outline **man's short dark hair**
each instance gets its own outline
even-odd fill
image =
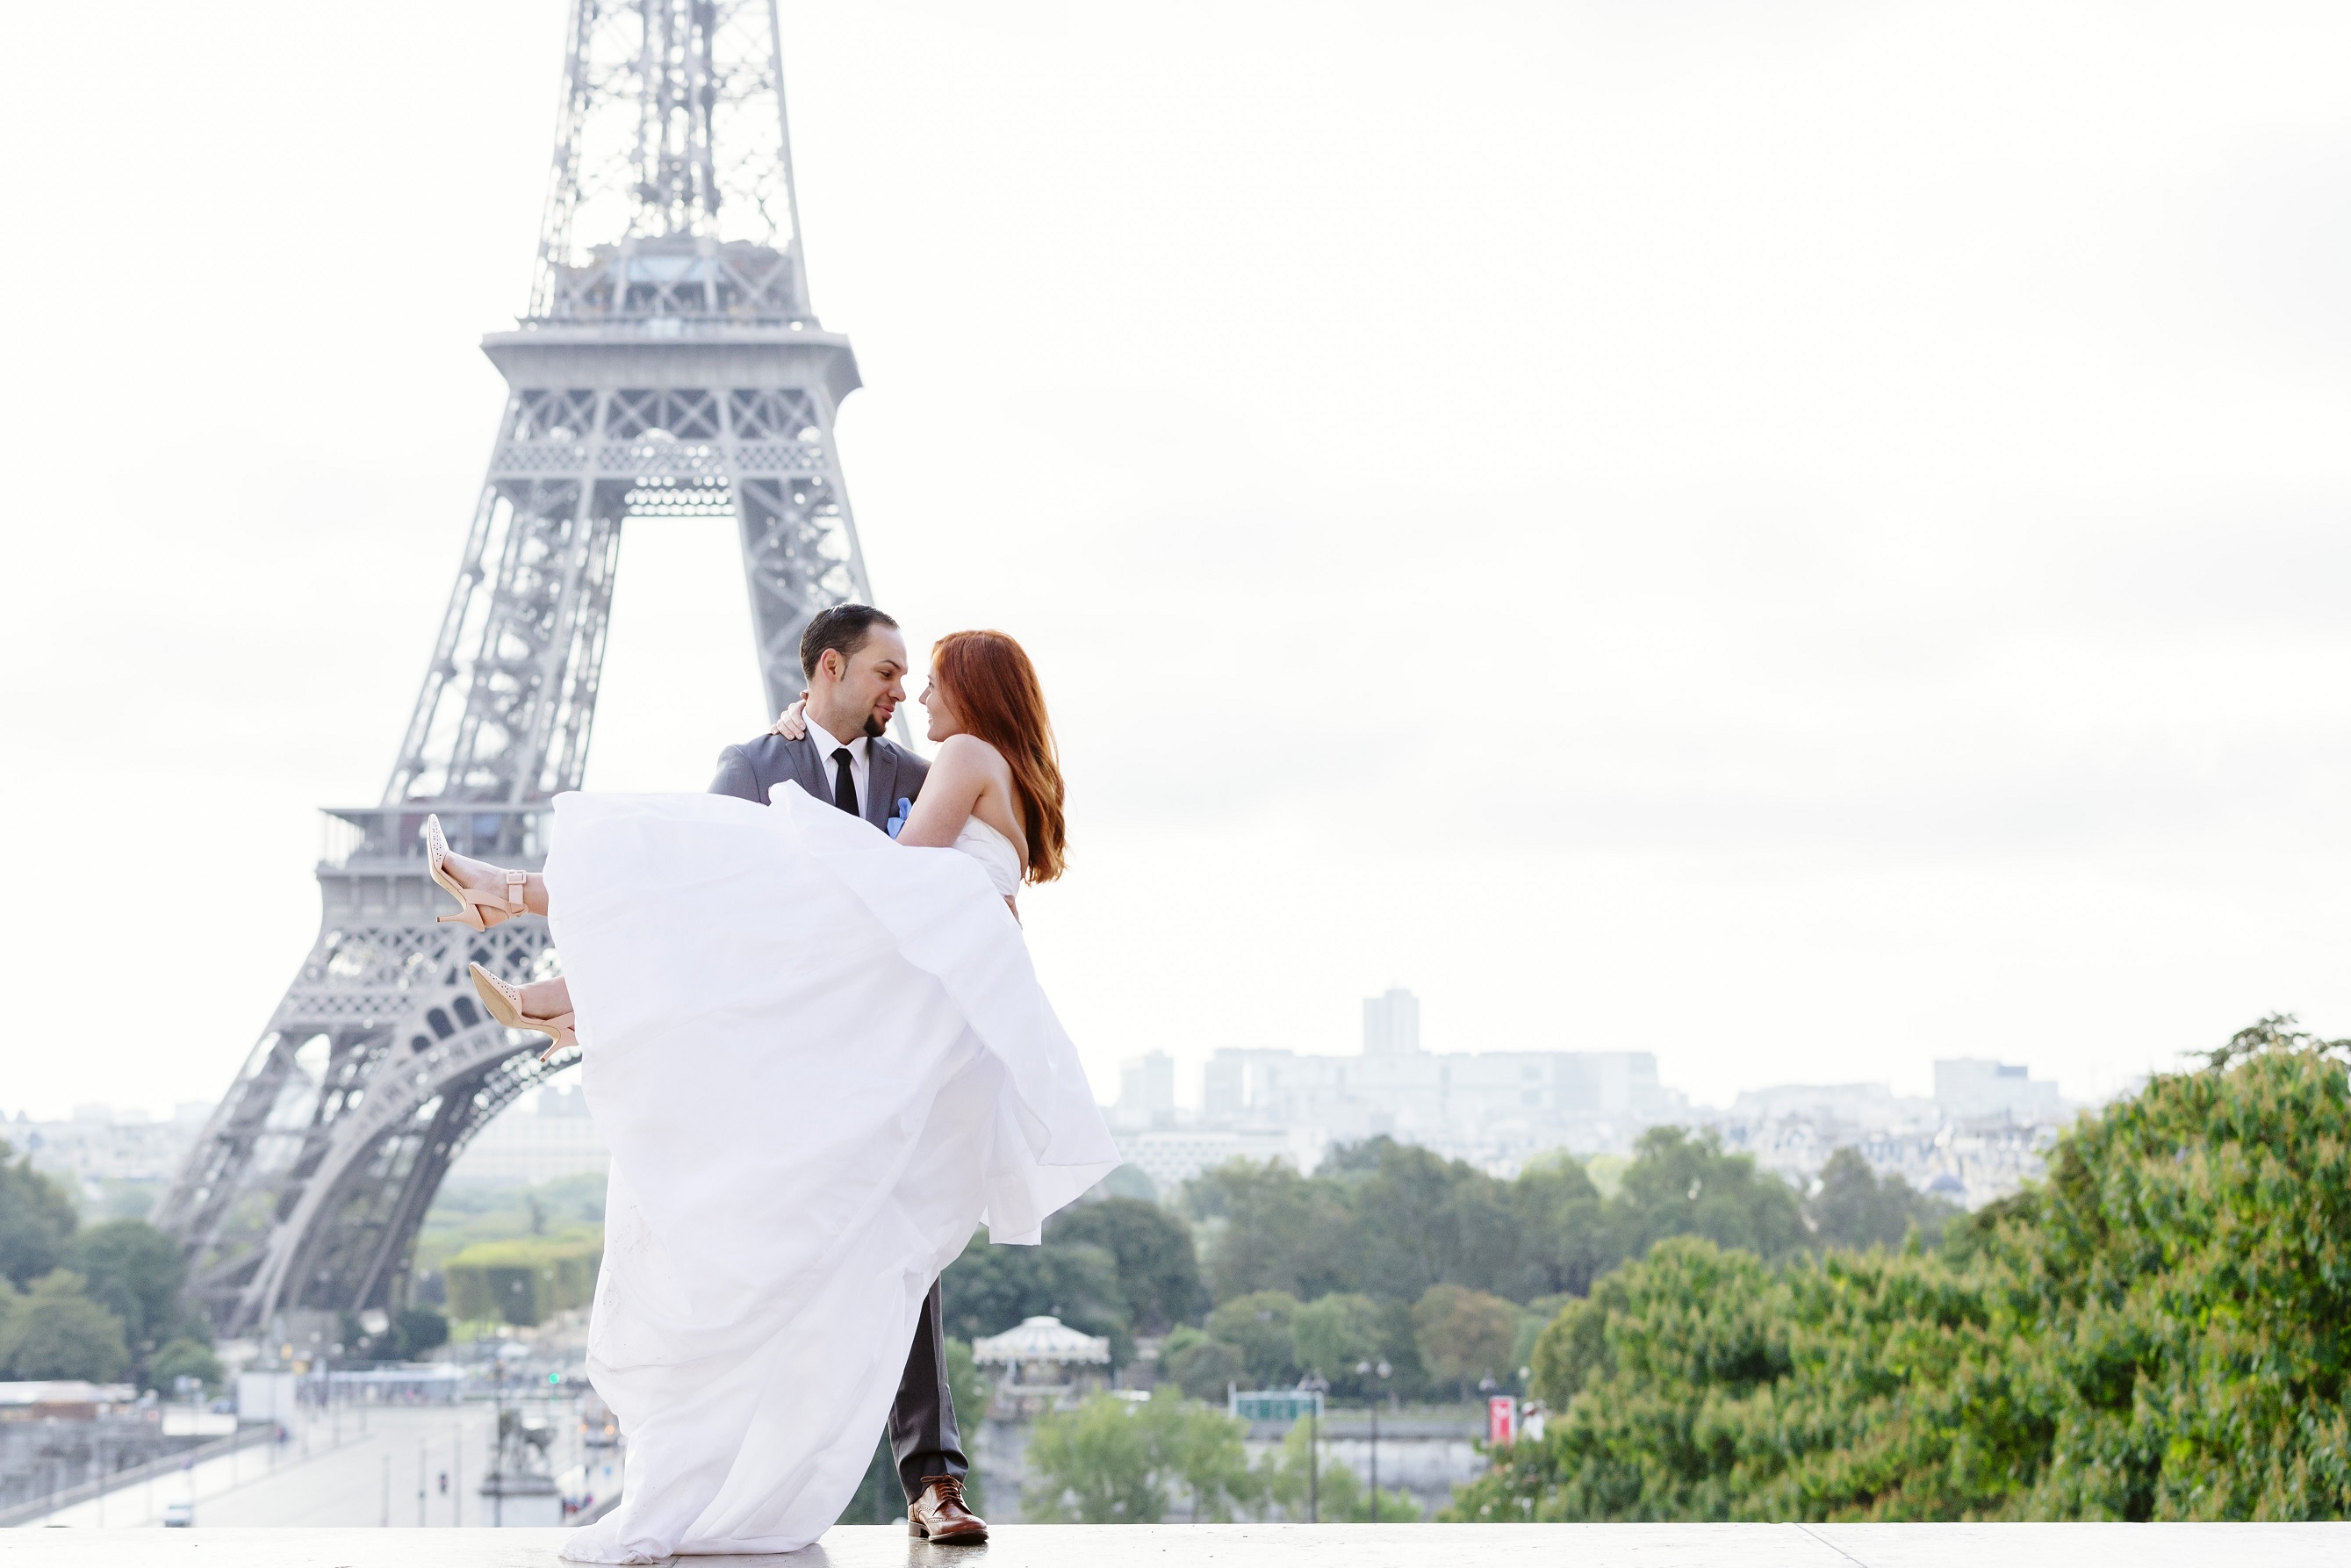
[[[799,643],[799,659],[804,675],[811,680],[825,650],[838,650],[847,661],[863,644],[874,625],[898,629],[898,622],[875,607],[856,603],[842,603],[820,611],[807,624]]]

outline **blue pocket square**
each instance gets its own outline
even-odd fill
[[[898,838],[911,812],[912,800],[907,798],[900,798],[896,803],[896,814],[889,820],[885,826],[885,833],[893,840]]]

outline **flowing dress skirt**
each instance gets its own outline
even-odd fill
[[[577,1561],[643,1563],[673,1554],[794,1551],[823,1533],[857,1490],[884,1426],[928,1288],[983,1222],[996,1242],[1037,1242],[1044,1218],[1109,1174],[1119,1159],[1072,1046],[1039,986],[1018,925],[977,862],[959,852],[897,846],[871,825],[788,787],[770,807],[710,794],[559,796],[548,875],[553,931],[578,1015],[587,1104],[611,1153],[603,1261],[591,1312],[588,1370],[628,1441],[623,1501],[567,1541],[562,1555]]]

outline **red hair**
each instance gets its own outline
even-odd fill
[[[1010,636],[997,631],[977,630],[951,632],[933,645],[931,674],[943,689],[963,728],[996,747],[1010,767],[1028,844],[1027,882],[1039,884],[1057,879],[1064,868],[1066,848],[1063,781],[1054,737],[1035,668],[1020,645]]]

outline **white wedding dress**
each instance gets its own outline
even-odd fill
[[[951,850],[898,846],[869,824],[786,785],[768,807],[721,795],[559,795],[547,875],[553,932],[577,1012],[588,1107],[612,1153],[602,1265],[592,1309],[587,1368],[628,1441],[624,1498],[614,1512],[567,1538],[563,1557],[594,1563],[653,1563],[673,1554],[789,1552],[822,1535],[855,1492],[883,1432],[929,1287],[984,1221],[994,1242],[1037,1242],[1044,1218],[1105,1176],[1119,1160],[1075,1052],[1037,982],[1019,925],[1002,899],[1019,884],[1019,857],[1008,840],[975,819]]]

